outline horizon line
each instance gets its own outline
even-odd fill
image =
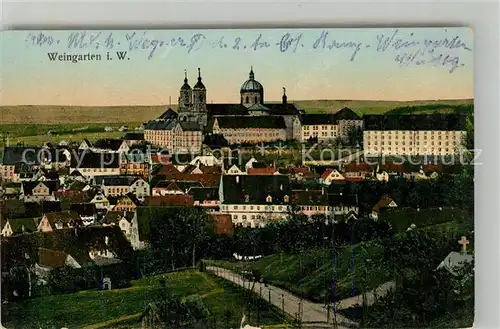
[[[291,100],[287,103],[301,102],[308,101],[326,101],[349,102],[354,102],[358,101],[367,102],[371,101],[378,102],[421,102],[430,101],[434,102],[439,101],[467,101],[474,100],[474,97],[470,98],[453,98],[431,99],[422,99],[400,100],[376,99],[305,99]],[[60,106],[83,107],[115,107],[138,106],[144,107],[149,106],[177,106],[177,103],[173,103],[171,104],[127,104],[105,105],[90,105],[68,104],[4,104],[0,105],[0,107],[15,106]],[[222,102],[221,101],[213,104],[238,104],[240,103]],[[280,103],[282,100],[271,100],[266,103]],[[212,104],[212,100],[211,102],[207,102],[207,104]]]

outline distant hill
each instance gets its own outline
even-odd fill
[[[37,105],[21,105],[17,106],[0,106],[0,123],[26,124],[39,123],[48,124],[81,123],[106,123],[129,122],[143,122],[157,117],[167,109],[169,105],[145,106],[73,106]],[[399,111],[399,114],[444,112],[457,110],[472,111],[473,99],[462,99],[460,100],[433,100],[411,101],[347,100],[291,100],[309,113],[328,113],[335,112],[344,107],[349,107],[359,114],[380,114],[390,111]],[[176,105],[171,106],[176,109]]]

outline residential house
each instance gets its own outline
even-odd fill
[[[134,194],[130,193],[127,194],[119,197],[116,204],[113,208],[113,211],[130,212],[134,212],[135,210],[141,203],[135,196]]]
[[[92,144],[88,139],[84,138],[82,142],[80,144],[78,148],[78,150],[82,150],[80,151],[86,150],[90,150],[92,146]]]
[[[398,207],[396,203],[393,199],[386,195],[384,195],[374,206],[372,209],[372,214],[371,212],[370,218],[376,220],[379,218],[379,214],[389,208],[394,208]]]
[[[96,153],[88,150],[84,150],[71,159],[71,163],[70,172],[76,169],[87,179],[89,179],[98,176],[120,175],[120,156],[116,153]]]
[[[147,180],[149,178],[150,170],[150,162],[148,157],[145,152],[134,152],[126,153],[122,154],[121,160],[121,164],[120,173],[122,175],[139,176]]]
[[[3,182],[18,182],[18,177],[15,171],[17,165],[22,165],[27,168],[30,167],[34,168],[40,166],[40,161],[38,157],[39,151],[42,149],[39,147],[30,147],[18,146],[12,147],[8,146],[3,148],[2,158],[2,162],[0,168],[0,177]]]
[[[21,183],[21,188],[20,199],[26,202],[56,201],[54,194],[54,192],[58,190],[59,186],[59,181],[25,181]]]
[[[230,214],[235,225],[249,226],[254,227],[264,226],[269,221],[285,219],[288,215],[289,206],[291,201],[291,190],[289,178],[284,175],[223,175],[219,188],[220,212]]]
[[[189,164],[194,165],[198,167],[202,166],[211,167],[221,167],[223,162],[213,155],[199,155],[194,158]]]
[[[77,212],[73,211],[63,211],[57,212],[47,213],[43,216],[37,228],[38,231],[49,232],[60,229],[73,228],[83,225],[83,223],[80,217]]]
[[[154,196],[145,198],[144,205],[147,206],[163,206],[161,207],[170,206],[194,206],[193,196],[188,194],[168,194],[163,196]]]
[[[37,231],[38,222],[36,218],[20,218],[16,219],[7,219],[3,225],[1,232],[1,236],[7,237],[20,234],[27,233],[32,233]]]
[[[196,187],[192,187],[188,190],[188,194],[192,196],[194,201],[194,206],[200,206],[209,211],[219,211],[219,187],[198,187],[194,186]]]
[[[133,212],[119,211],[108,211],[104,217],[101,222],[103,226],[118,226],[124,234],[126,238],[130,240],[131,228],[131,224],[134,214]]]
[[[104,152],[115,153],[126,153],[128,152],[130,148],[128,143],[124,140],[120,139],[100,139],[96,141],[95,141],[91,148],[92,151],[98,153]]]
[[[374,173],[374,167],[369,163],[356,163],[352,162],[354,163],[349,163],[343,166],[343,175],[346,181],[361,181],[373,177]]]
[[[162,196],[170,194],[187,194],[189,189],[193,187],[201,187],[201,185],[198,181],[190,180],[191,181],[185,180],[177,180],[173,181],[159,181],[156,185],[152,190],[152,196]]]
[[[50,271],[61,268],[65,267],[76,268],[80,268],[83,266],[77,262],[74,257],[67,253],[61,251],[44,248],[39,248],[38,260],[35,266],[35,273],[38,279],[43,283],[47,282]]]
[[[252,158],[248,160],[245,164],[245,169],[246,171],[251,168],[253,168],[253,164],[258,162],[254,157],[250,157]]]
[[[247,172],[242,170],[235,164],[233,164],[230,168],[226,170],[225,174],[228,175],[245,175],[246,173]]]
[[[144,134],[145,133],[139,132],[128,132],[124,135],[123,139],[127,144],[129,147],[133,145],[141,143],[145,141]]]
[[[335,168],[328,168],[321,174],[320,183],[321,183],[325,185],[329,185],[334,181],[341,181],[345,180],[345,177]]]
[[[326,193],[325,193],[324,189],[314,190],[304,189],[299,190],[292,190],[292,197],[293,203],[299,213],[303,214],[311,218],[314,215],[323,215],[326,217],[330,215],[328,198]]]
[[[99,176],[94,179],[96,185],[101,186],[105,196],[117,196],[124,195],[129,193],[133,193],[137,198],[142,199],[145,197],[150,195],[150,190],[149,183],[141,177],[131,176]]]
[[[265,167],[261,168],[251,168],[247,169],[247,174],[250,175],[280,175],[281,173],[274,167]]]
[[[95,204],[93,203],[75,203],[70,205],[70,211],[73,211],[77,213],[80,217],[83,222],[83,225],[87,226],[94,223],[97,219],[97,209]]]
[[[359,208],[357,195],[340,193],[342,194],[332,194],[328,193],[329,213],[329,217],[339,217],[348,218],[354,215],[356,219],[359,212]]]
[[[109,209],[110,205],[110,201],[109,200],[104,194],[102,191],[97,191],[93,197],[90,201],[90,203],[92,203],[96,205],[96,209]]]

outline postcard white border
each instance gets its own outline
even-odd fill
[[[177,2],[171,1],[142,2],[120,1],[100,2],[93,0],[83,2],[69,1],[0,1],[1,30],[12,29],[111,28],[203,28],[298,27],[399,26],[473,26],[475,33],[475,105],[476,147],[483,150],[479,160],[482,164],[476,168],[475,190],[476,224],[475,234],[476,266],[476,311],[475,328],[494,329],[500,328],[500,253],[500,196],[499,125],[500,121],[499,84],[499,5],[497,0],[479,3],[460,1],[419,2],[413,1],[324,1],[320,2],[248,1],[215,2],[206,0],[202,3],[190,1]]]

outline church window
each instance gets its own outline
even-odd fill
[[[202,102],[203,102],[203,95],[200,95],[199,97],[199,101]]]
[[[256,96],[254,99],[254,103],[258,103],[258,99]]]
[[[249,97],[247,96],[245,100],[247,100],[244,102],[249,103]]]

